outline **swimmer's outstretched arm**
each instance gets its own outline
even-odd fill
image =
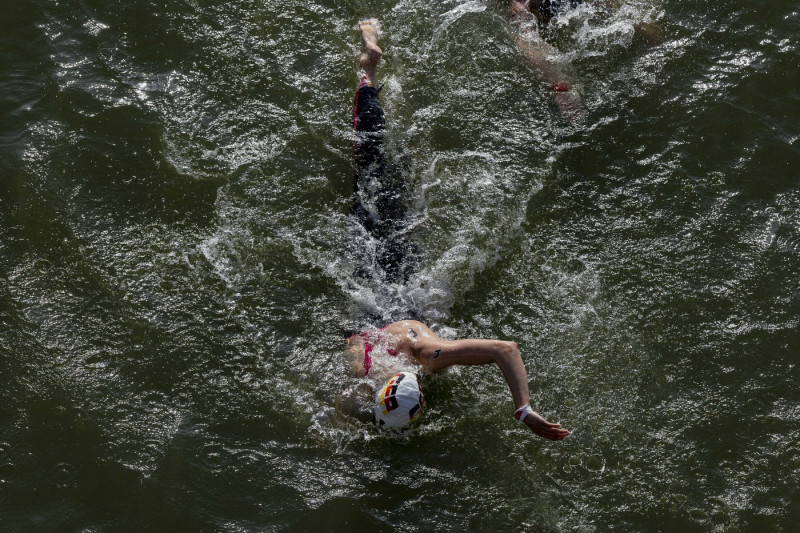
[[[527,373],[516,343],[510,341],[470,339],[447,341],[436,338],[428,340],[419,346],[419,362],[426,368],[432,370],[442,369],[454,365],[482,365],[496,363],[500,369],[509,387],[515,406],[518,410],[530,404]],[[561,440],[570,435],[569,431],[556,424],[547,421],[537,413],[528,410],[523,421],[533,432],[542,437],[552,440]]]

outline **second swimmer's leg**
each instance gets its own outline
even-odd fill
[[[539,23],[546,23],[553,15],[551,2],[535,2],[531,0],[527,3],[521,0],[511,0],[510,4],[513,19],[520,27],[520,34],[515,40],[530,66],[539,78],[553,91],[555,101],[562,115],[568,119],[573,119],[580,115],[580,100],[577,93],[573,92],[558,66],[548,58],[553,52],[552,46],[537,36],[538,29],[534,21],[534,17],[529,8],[530,3],[539,6],[536,11]]]

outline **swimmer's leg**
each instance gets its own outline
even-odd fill
[[[380,217],[374,204],[374,195],[379,186],[386,167],[383,145],[383,140],[385,125],[384,111],[378,98],[377,85],[377,65],[383,53],[377,43],[377,31],[371,21],[361,21],[359,25],[362,43],[359,66],[363,74],[358,85],[354,105],[354,128],[355,132],[354,151],[355,175],[354,185],[355,199],[353,211],[364,227],[374,236]]]
[[[378,97],[377,82],[377,66],[383,54],[377,42],[378,36],[375,26],[369,21],[363,21],[359,24],[362,42],[359,66],[363,73],[355,97],[354,124],[355,135],[354,152],[355,173],[354,188],[355,198],[353,208],[354,213],[368,233],[377,240],[377,263],[390,281],[400,281],[408,278],[407,257],[413,248],[408,237],[403,234],[406,223],[407,207],[406,203],[407,189],[402,173],[390,171],[385,155],[383,141],[385,126],[384,112]]]
[[[361,46],[361,53],[359,59],[359,66],[366,73],[368,86],[377,88],[377,65],[382,56],[382,51],[377,42],[378,38],[377,30],[371,20],[359,21],[359,27],[361,34],[362,45]]]
[[[552,47],[536,35],[538,30],[534,16],[529,9],[527,2],[520,0],[511,0],[510,5],[514,22],[520,25],[520,33],[515,42],[527,60],[529,65],[542,82],[547,85],[554,94],[554,99],[563,117],[571,119],[580,114],[580,100],[577,94],[571,90],[568,82],[558,67],[546,57],[552,52]]]

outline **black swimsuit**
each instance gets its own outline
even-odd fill
[[[377,89],[368,86],[363,79],[357,90],[354,105],[354,128],[356,136],[354,147],[355,175],[353,212],[366,230],[377,242],[377,263],[386,275],[386,281],[398,283],[407,281],[412,266],[410,260],[415,252],[415,247],[406,234],[407,219],[407,186],[401,172],[388,165],[384,153],[383,140],[385,125],[384,112],[379,100]]]

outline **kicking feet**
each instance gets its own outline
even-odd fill
[[[359,66],[365,73],[367,77],[367,85],[371,87],[377,87],[377,76],[376,72],[378,63],[382,56],[382,51],[378,44],[378,32],[372,21],[366,20],[359,22],[359,29],[361,32],[362,45],[359,60]]]

